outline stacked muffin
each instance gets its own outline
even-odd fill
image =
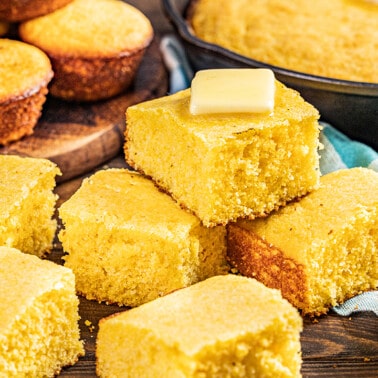
[[[32,133],[41,114],[42,107],[48,90],[51,95],[65,100],[82,101],[93,101],[107,99],[124,91],[131,85],[144,54],[153,37],[153,29],[148,19],[137,9],[119,0],[98,0],[94,2],[86,0],[68,0],[39,1],[35,0],[24,3],[6,1],[0,8],[0,21],[20,23],[18,27],[19,35],[24,44],[11,40],[0,40],[3,45],[0,51],[0,60],[2,64],[0,80],[4,83],[12,83],[14,86],[2,85],[5,93],[0,95],[0,144],[6,144]],[[30,45],[34,45],[34,56],[33,65],[24,63],[23,71],[16,69],[24,62],[30,62]],[[35,66],[35,71],[29,68]],[[40,68],[43,62],[45,66]]]

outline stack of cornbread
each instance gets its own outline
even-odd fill
[[[14,39],[0,38],[0,145],[6,145],[32,133],[41,115],[47,93],[64,100],[77,101],[94,101],[107,99],[126,90],[132,82],[146,50],[153,38],[153,30],[150,22],[139,10],[120,0],[32,0],[16,1],[4,0],[0,6],[0,35],[5,34],[10,23],[15,23],[20,41]]]
[[[225,226],[227,231],[227,258],[231,265],[250,278],[251,296],[264,294],[255,288],[254,276],[268,287],[280,289],[281,294],[304,314],[318,315],[327,312],[330,306],[339,303],[360,292],[376,288],[378,283],[376,254],[378,197],[375,189],[378,177],[375,172],[365,169],[344,170],[320,178],[317,153],[319,128],[317,111],[298,95],[273,79],[270,72],[212,71],[198,73],[189,90],[128,108],[125,150],[127,162],[152,180],[186,210],[195,214],[207,228]],[[261,334],[249,329],[242,332],[229,324],[226,329],[227,336],[222,336],[222,321],[238,319],[233,310],[243,317],[243,307],[251,315],[252,310],[244,300],[241,282],[232,282],[232,295],[228,291],[232,275],[215,277],[142,305],[138,308],[102,321],[97,342],[98,374],[104,377],[126,371],[126,376],[141,375],[158,376],[163,367],[169,368],[172,375],[195,376],[200,371],[211,376],[297,376],[300,372],[297,364],[291,365],[283,361],[283,355],[296,362],[297,347],[273,351],[266,339],[282,332],[268,326]],[[271,312],[261,304],[254,319],[264,329],[258,316],[267,316]],[[186,303],[195,304],[196,312],[201,315],[199,323],[195,322]],[[282,334],[283,340],[289,341],[302,327],[297,323],[290,333]],[[217,281],[223,293],[219,303],[211,285]],[[242,349],[239,337],[245,333],[254,335],[245,345]],[[290,322],[283,312],[273,323],[284,321],[286,330]],[[227,106],[219,105],[222,91],[227,94]],[[109,353],[109,348],[115,341],[119,347],[116,353]],[[187,340],[185,330],[191,335],[194,327],[196,336]],[[257,93],[250,89],[252,82],[258,83]],[[143,346],[143,359],[137,346],[140,342]],[[266,302],[271,303],[272,292],[267,293]],[[257,343],[264,343],[261,356]],[[121,356],[125,353],[131,356],[127,362]],[[239,323],[248,328],[248,321],[244,319]]]
[[[123,169],[103,170],[86,179],[78,191],[59,208],[59,215],[64,226],[59,236],[66,254],[64,270],[75,273],[76,291],[88,298],[104,302],[137,307],[101,321],[97,343],[97,373],[101,376],[161,376],[162,371],[171,376],[195,377],[199,375],[240,377],[267,376],[292,377],[300,376],[301,359],[299,337],[303,322],[298,312],[315,315],[359,292],[375,288],[377,284],[377,192],[378,174],[366,169],[343,170],[320,178],[318,159],[318,112],[295,92],[278,83],[270,70],[210,70],[198,73],[189,90],[128,108],[125,147],[126,161],[138,171]],[[219,108],[222,91],[227,95],[227,106]],[[230,267],[237,267],[239,275],[229,273]],[[71,358],[57,366],[72,363]]]

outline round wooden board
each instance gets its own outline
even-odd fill
[[[0,154],[10,154],[33,157],[46,158],[56,163],[62,171],[62,175],[57,181],[62,182],[87,172],[117,155],[120,151],[124,142],[125,118],[125,112],[128,106],[147,100],[165,95],[168,87],[168,79],[159,48],[159,42],[156,37],[147,51],[131,88],[126,92],[109,100],[91,103],[80,103],[66,102],[49,96],[43,108],[43,113],[32,135],[24,138],[7,146],[0,148]]]

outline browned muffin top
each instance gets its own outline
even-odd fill
[[[153,31],[150,21],[136,8],[119,0],[75,0],[63,8],[52,13],[26,22],[20,25],[20,34],[23,40],[39,47],[52,56],[78,56],[90,58],[110,57],[132,53],[145,47],[151,42]]]
[[[38,91],[42,87],[46,85],[51,80],[53,73],[49,59],[46,54],[39,49],[35,47],[22,42],[8,39],[0,39],[0,102],[4,103],[12,99],[26,97]]]

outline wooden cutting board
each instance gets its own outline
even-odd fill
[[[62,175],[57,181],[62,182],[87,172],[110,159],[119,153],[122,148],[124,139],[123,135],[125,127],[125,112],[128,106],[150,99],[167,94],[168,79],[159,48],[159,41],[156,37],[147,51],[136,76],[133,86],[126,92],[109,100],[91,103],[79,103],[67,102],[49,96],[44,106],[42,115],[32,135],[24,138],[5,147],[0,147],[0,154],[13,154],[23,156],[46,158],[54,162],[61,168]]]

